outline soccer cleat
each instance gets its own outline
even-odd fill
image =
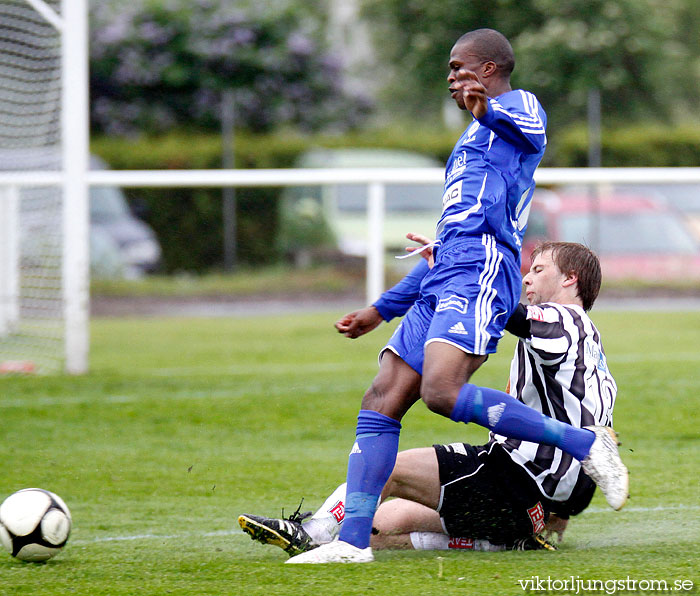
[[[335,540],[335,541],[322,545],[316,548],[293,557],[287,560],[285,564],[313,564],[336,563],[368,563],[374,561],[371,547],[361,549],[343,541]]]
[[[583,427],[594,432],[596,436],[588,454],[581,463],[584,471],[597,485],[603,493],[609,505],[615,510],[620,510],[625,504],[629,495],[629,474],[619,455],[617,444],[617,435],[612,428],[601,426],[589,426]]]
[[[557,547],[544,538],[542,535],[536,534],[538,535],[532,535],[525,538],[519,539],[514,542],[510,550],[520,550],[524,551],[535,550],[545,550],[556,551]]]
[[[291,557],[317,547],[307,532],[303,528],[301,521],[312,514],[299,514],[298,510],[288,518],[277,519],[245,514],[239,516],[238,522],[244,532],[251,536],[251,538],[264,544],[269,544],[277,546],[285,550]]]

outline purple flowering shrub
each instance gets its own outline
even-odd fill
[[[91,69],[91,119],[94,132],[122,135],[144,132],[155,133],[177,128],[216,130],[220,128],[221,98],[224,90],[234,90],[236,126],[260,133],[280,125],[294,125],[306,130],[329,128],[347,130],[359,124],[371,108],[368,98],[351,95],[343,89],[341,57],[328,54],[319,40],[323,37],[317,23],[290,10],[271,11],[260,8],[241,8],[230,2],[207,0],[166,0],[145,6],[121,4],[117,12],[108,2],[91,3],[90,65]]]

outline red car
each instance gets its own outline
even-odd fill
[[[581,242],[595,250],[600,256],[604,279],[678,280],[700,280],[700,247],[682,217],[666,205],[650,196],[626,194],[554,192],[539,189],[534,196],[523,246],[523,270],[527,271],[530,266],[529,255],[536,244],[543,240],[551,240]]]

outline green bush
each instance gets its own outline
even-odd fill
[[[141,188],[126,190],[133,208],[155,229],[163,250],[163,265],[165,272],[186,271],[201,272],[220,268],[223,263],[223,241],[222,190],[215,188],[174,188],[166,189]],[[220,136],[208,135],[188,136],[180,133],[157,138],[145,138],[138,141],[104,137],[92,140],[92,151],[101,157],[114,169],[213,169],[221,167],[222,151]],[[241,263],[256,265],[276,262],[279,257],[275,243],[277,219],[277,198],[280,188],[241,188],[236,190],[237,244],[237,256]],[[240,161],[243,165],[250,160],[241,152]],[[272,162],[262,166],[260,160],[255,167],[272,167]]]
[[[131,202],[156,231],[164,250],[164,267],[166,271],[206,271],[219,268],[223,262],[222,193],[220,189],[131,189],[128,193]],[[406,149],[433,156],[443,161],[447,159],[461,131],[409,129],[394,128],[341,135],[319,135],[307,136],[290,132],[265,135],[237,135],[235,143],[236,166],[240,168],[290,168],[302,152],[313,147],[350,147]],[[220,136],[174,133],[160,137],[145,137],[138,140],[107,137],[94,138],[91,150],[104,159],[115,169],[205,169],[221,167],[222,149]],[[694,124],[669,128],[639,125],[606,129],[603,135],[602,162],[604,166],[697,166],[700,162],[700,126]],[[278,204],[279,188],[238,188],[237,193],[237,254],[242,264],[257,265],[275,262],[283,258],[285,244],[278,236],[280,213]],[[574,126],[566,130],[550,132],[550,145],[542,165],[553,167],[581,167],[587,165],[587,135],[585,126]],[[319,243],[327,237],[324,230],[299,229],[305,235],[319,233]]]
[[[601,144],[601,159],[603,167],[697,167],[700,163],[700,126],[694,123],[670,127],[636,125],[604,129]],[[584,167],[588,165],[588,134],[585,126],[575,126],[552,136],[552,145],[547,156],[548,164],[559,167]]]

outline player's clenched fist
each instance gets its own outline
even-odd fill
[[[345,315],[335,323],[335,328],[342,334],[349,338],[357,338],[375,329],[383,320],[377,309],[373,306],[369,306]]]

